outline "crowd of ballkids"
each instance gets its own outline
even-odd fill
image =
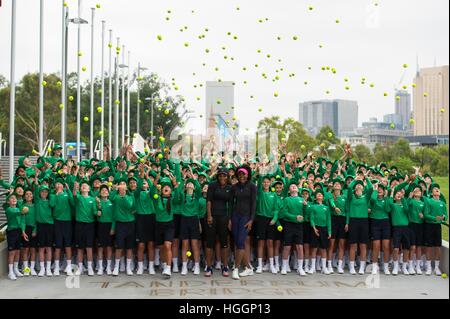
[[[294,268],[301,277],[319,271],[325,274],[341,273],[347,266],[350,274],[379,273],[381,268],[385,274],[440,274],[441,224],[448,220],[446,201],[432,177],[416,168],[414,174],[404,175],[395,167],[381,163],[373,167],[353,161],[350,147],[346,146],[342,158],[333,161],[308,154],[301,156],[297,153],[276,154],[263,158],[228,159],[224,156],[197,159],[195,154],[185,161],[176,160],[164,146],[164,138],[160,135],[161,147],[154,151],[134,152],[131,145],[124,145],[119,157],[111,159],[107,149],[104,160],[93,159],[78,161],[61,158],[61,146],[55,144],[49,157],[39,157],[35,165],[27,155],[19,160],[13,181],[9,184],[0,177],[0,186],[9,191],[4,206],[8,223],[7,230],[9,278],[36,276],[81,275],[87,270],[88,275],[117,275],[121,272],[131,275],[154,274],[159,270],[167,278],[174,272],[200,274],[202,266],[205,276],[211,276],[214,268],[220,270],[223,276],[235,279],[264,272],[287,274]]]

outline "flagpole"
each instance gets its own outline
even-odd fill
[[[81,114],[81,85],[80,81],[81,71],[80,56],[81,50],[80,52],[81,44],[81,25],[82,24],[78,23],[77,28],[77,50],[78,48],[77,57],[77,117],[76,140],[76,148],[77,146],[76,152],[77,162],[81,160],[81,136],[80,138],[81,130],[80,126]],[[78,22],[80,22],[81,16],[81,0],[78,0]]]
[[[117,38],[116,54],[115,61],[115,102],[119,102],[119,104],[115,103],[114,110],[115,115],[114,122],[115,122],[114,129],[114,155],[116,158],[119,154],[119,109],[120,105],[119,96],[119,88],[118,67],[119,62],[120,44],[120,38]]]
[[[40,0],[40,25],[39,29],[40,34],[39,43],[39,111],[38,109],[39,117],[39,130],[38,147],[41,154],[43,153],[44,141],[44,89],[43,80],[44,82],[43,75],[43,62],[44,30],[43,31],[44,25],[44,0]]]
[[[11,48],[10,81],[10,103],[9,126],[10,130],[9,131],[9,177],[11,183],[14,176],[14,157],[15,135],[15,64],[16,42],[16,0],[12,0],[12,8],[11,31]]]
[[[108,119],[108,142],[110,150],[111,153],[112,151],[112,147],[113,143],[112,136],[112,49],[113,43],[112,45],[113,38],[112,31],[110,28],[109,33],[109,45],[108,43],[109,51],[109,67],[108,82],[109,80],[108,86],[109,90],[108,91],[108,100],[109,104]],[[112,154],[109,155],[112,157]]]
[[[104,59],[105,37],[105,22],[106,21],[102,20],[102,34],[101,67],[101,129],[100,127],[101,133],[100,138],[101,142],[100,157],[101,160],[104,160],[104,154],[103,150],[104,146],[104,114],[105,100],[105,96],[104,92],[105,88],[104,63]]]
[[[126,143],[125,142],[125,76],[123,70],[123,68],[120,69],[122,69],[121,73],[122,77],[122,92],[121,99],[122,97],[121,110],[122,114],[121,115],[121,124],[122,140],[122,144]],[[125,63],[125,47],[123,44],[122,49],[122,65],[126,64]]]
[[[131,60],[130,56],[131,54],[129,50],[128,53],[128,69],[127,88],[127,129],[128,143],[130,140],[130,64]]]
[[[94,36],[95,14],[95,8],[91,8],[91,57],[90,80],[90,120],[89,118],[90,126],[90,158],[94,158],[94,101]]]
[[[65,0],[62,0],[62,56],[61,79],[61,106],[62,104],[61,113],[61,142],[62,154],[64,158],[66,154],[65,130],[66,132],[66,76],[65,78],[66,70],[66,15],[66,11]]]

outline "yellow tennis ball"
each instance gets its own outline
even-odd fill
[[[59,104],[59,108],[62,109],[64,109],[64,104]]]
[[[104,132],[103,134],[103,131],[99,131],[98,134],[99,136],[103,136]]]
[[[428,97],[428,93],[424,93],[423,95],[424,97]]]
[[[415,123],[414,119],[412,117],[409,121],[409,122],[411,125]]]
[[[84,72],[88,69],[84,66],[82,68],[83,73]]]
[[[100,113],[102,112],[102,107],[98,106],[100,107],[97,107],[97,112]]]
[[[444,279],[446,279],[448,277],[446,273],[442,273],[441,277]]]
[[[159,138],[160,142],[164,142],[165,140],[166,139],[162,136],[160,137]]]
[[[118,104],[119,106],[120,102],[119,100],[115,100],[114,102],[117,106]]]
[[[328,132],[328,136],[330,139],[333,135],[333,133],[332,132]]]
[[[159,197],[159,195],[158,194],[154,194],[153,197],[154,199],[158,199]]]
[[[408,64],[403,64],[403,68],[407,68],[408,66]]]
[[[445,111],[444,107],[443,109],[442,107],[440,110],[440,113],[444,113]]]
[[[96,5],[97,10],[98,9],[102,7],[101,6],[98,2]]]
[[[81,51],[80,52],[79,50],[78,55],[80,58],[83,54],[83,52]]]
[[[271,189],[272,192],[275,192],[275,188],[273,186]]]
[[[47,150],[50,154],[52,152],[52,148],[48,147]]]
[[[144,163],[145,161],[142,157],[140,160],[140,163]]]
[[[112,46],[112,43],[108,43],[108,47],[111,48],[112,48],[113,44]]]
[[[30,272],[30,268],[29,267],[25,267],[24,270],[25,273],[29,273]]]
[[[148,153],[149,149],[148,148],[144,148],[144,152],[147,153]]]
[[[277,229],[280,233],[283,229],[283,228],[280,224],[277,228]]]
[[[22,213],[26,214],[27,212],[28,214],[29,208],[26,206],[24,206],[22,209]]]
[[[171,114],[170,113],[170,110],[166,109],[165,111],[164,109],[164,114],[167,115]]]
[[[302,144],[300,147],[303,151],[306,147],[306,146]]]
[[[88,122],[89,120],[89,116],[88,118],[87,116],[83,118],[84,122]]]
[[[186,254],[187,257],[189,257],[193,254],[189,251],[187,251]]]
[[[74,97],[73,96],[69,96],[69,98],[68,98],[71,103],[74,99]]]
[[[64,7],[67,7],[68,5],[68,3],[66,1],[63,3]]]
[[[385,171],[384,174],[385,176],[389,175],[389,172]]]
[[[113,183],[111,182],[109,182],[107,183],[109,187],[112,187]]]
[[[62,82],[60,81],[58,81],[57,84],[58,87],[61,87],[62,86]]]
[[[274,95],[274,97],[278,97],[278,92],[275,92]]]
[[[42,86],[45,86],[43,87],[47,86],[47,82],[46,81],[42,81]]]
[[[163,154],[158,154],[158,158],[161,159],[163,158]]]
[[[71,145],[69,147],[67,147],[71,150],[75,148]]]

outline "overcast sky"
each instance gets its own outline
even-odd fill
[[[82,17],[90,21],[91,9],[98,3],[102,6],[96,10],[95,51],[95,73],[100,74],[101,20],[106,20],[107,29],[113,29],[114,45],[118,36],[131,54],[131,65],[135,68],[138,61],[170,82],[174,77],[180,93],[186,97],[188,108],[196,111],[197,119],[192,120],[188,127],[203,127],[198,116],[204,113],[205,89],[192,85],[219,78],[225,81],[235,81],[235,104],[237,116],[243,128],[255,128],[259,119],[272,115],[298,118],[298,103],[303,101],[335,98],[356,100],[359,104],[359,123],[394,111],[394,86],[411,85],[416,69],[416,53],[421,67],[448,64],[449,48],[449,0],[277,0],[126,0],[84,0]],[[27,72],[37,72],[39,60],[39,0],[17,0],[17,79]],[[45,0],[45,51],[44,72],[59,72],[61,63],[61,0]],[[9,78],[11,4],[9,0],[3,0],[0,9],[0,73]],[[89,68],[90,26],[82,27],[82,64]],[[76,71],[76,26],[70,26],[69,71]],[[72,18],[77,14],[77,0],[67,0]],[[324,66],[337,69],[335,73],[320,70]],[[89,77],[89,69],[82,74],[84,80]],[[359,83],[362,77],[366,78],[366,85]],[[281,78],[273,83],[276,74]],[[267,73],[267,79],[262,78],[262,73]],[[162,35],[162,41],[158,41],[157,35]],[[384,92],[390,93],[388,97],[383,96]]]

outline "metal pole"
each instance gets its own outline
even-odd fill
[[[128,139],[130,139],[131,138],[130,133],[130,63],[131,61],[130,56],[131,54],[129,50],[128,53],[128,70],[127,89],[127,131]]]
[[[100,137],[101,141],[100,158],[102,161],[104,158],[103,152],[104,142],[104,112],[105,100],[104,102],[105,96],[104,91],[105,87],[104,70],[104,59],[105,37],[105,22],[106,21],[102,20],[102,34],[101,65],[101,129],[100,127],[101,133]]]
[[[16,0],[12,0],[12,9],[11,32],[11,53],[10,76],[10,100],[9,129],[10,127],[9,134],[9,179],[12,183],[14,172],[14,156],[15,134],[15,66],[16,32]]]
[[[66,155],[65,129],[66,119],[66,79],[65,75],[66,71],[66,14],[65,0],[62,0],[62,56],[61,79],[61,102],[62,106],[61,113],[61,140],[62,154],[64,158]]]
[[[137,78],[137,132],[139,135],[140,131],[140,72],[141,66],[139,61],[138,65]]]
[[[115,114],[114,123],[115,121],[114,130],[114,155],[116,158],[119,154],[119,104],[115,105]],[[117,38],[116,56],[115,61],[115,100],[120,103],[119,100],[119,83],[118,70],[120,47],[120,38]]]
[[[77,43],[77,99],[77,119],[76,140],[77,146],[76,153],[77,161],[81,161],[81,140],[80,136],[81,104],[81,88],[80,79],[81,67],[80,63],[81,35],[81,25],[82,24],[78,23],[77,28],[77,38],[78,36]],[[78,19],[81,20],[81,0],[78,0]]]
[[[90,158],[94,158],[94,69],[94,35],[95,13],[95,8],[91,8],[91,56],[90,79],[90,120],[89,118],[90,126]]]
[[[154,143],[153,141],[154,137],[153,126],[154,125],[153,122],[153,111],[154,107],[153,102],[153,95],[150,102],[151,112],[151,149],[153,150]]]
[[[70,8],[66,7],[65,26],[65,41],[64,48],[65,52],[64,56],[65,56],[64,70],[63,85],[65,94],[64,95],[64,103],[63,114],[64,122],[63,120],[64,128],[64,142],[61,144],[65,144],[66,139],[67,125],[67,109],[68,111],[67,94],[68,91],[67,86],[67,81],[68,59],[68,40],[69,36],[68,29],[69,22],[68,18],[69,14],[69,9]],[[64,154],[67,155],[67,152],[66,145],[63,145]]]
[[[121,124],[122,140],[122,144],[126,143],[125,142],[125,77],[123,69],[123,67],[121,72],[122,80],[122,92],[121,99],[122,97],[121,108],[122,115],[121,120]],[[122,65],[125,65],[125,47],[123,44],[122,49]]]
[[[110,152],[112,152],[112,147],[113,143],[112,136],[112,30],[109,30],[109,45],[108,43],[109,49],[109,72],[108,76],[109,80],[108,87],[109,87],[108,94],[109,94],[108,98],[109,102],[108,121],[108,143],[110,148]],[[112,154],[110,154],[111,156],[112,158]]]
[[[43,67],[43,57],[44,51],[43,53],[44,37],[44,1],[40,0],[40,29],[39,52],[39,133],[38,144],[39,152],[42,153],[44,145],[44,102]]]

